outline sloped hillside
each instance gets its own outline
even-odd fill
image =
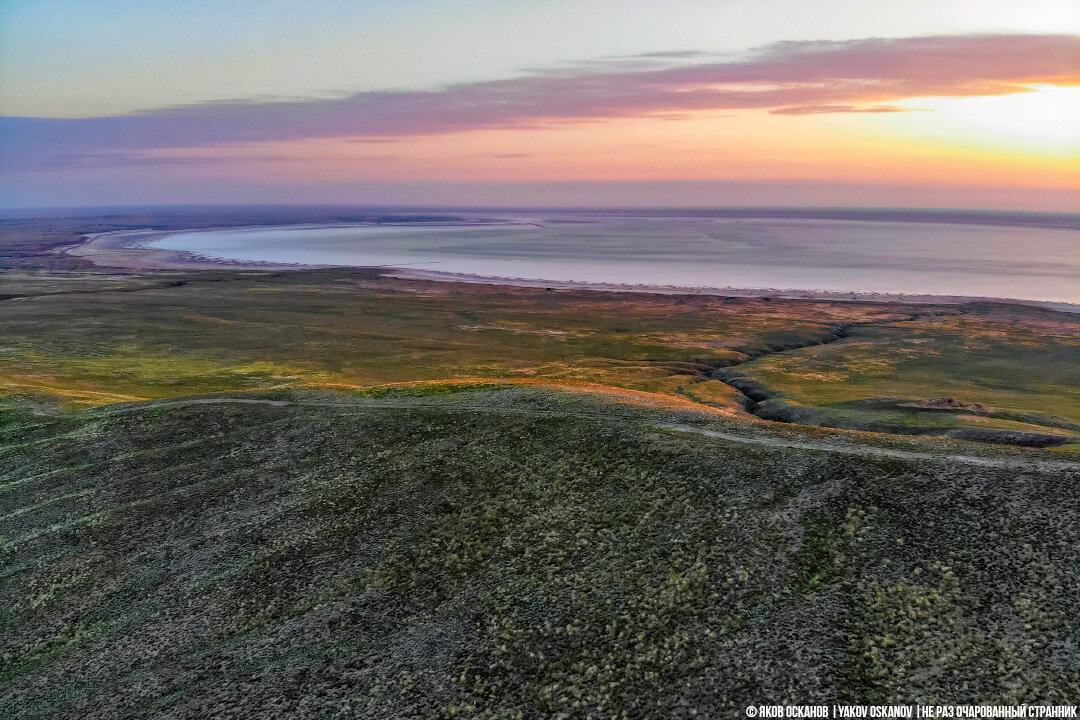
[[[364,404],[213,402],[101,410],[46,418],[10,413],[0,434],[0,715],[7,718],[135,718],[724,717],[754,702],[1056,702],[1080,696],[1079,472],[980,465],[948,459],[915,460],[752,445],[655,429],[652,414],[530,391],[471,392],[468,402],[423,397],[426,406],[369,401]]]

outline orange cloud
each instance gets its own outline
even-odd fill
[[[771,110],[770,114],[789,115],[803,115],[845,113],[880,113],[907,112],[911,109],[894,106],[873,106],[861,107],[850,105],[812,105],[808,106],[787,107]]]

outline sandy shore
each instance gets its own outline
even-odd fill
[[[147,246],[157,240],[186,231],[128,230],[84,235],[86,241],[78,245],[61,248],[59,252],[66,255],[82,258],[98,266],[141,270],[239,269],[280,270],[300,270],[326,266],[291,264],[282,264],[235,260]]]
[[[976,302],[1000,302],[1076,313],[1080,313],[1080,305],[1068,303],[1004,298],[917,294],[851,292],[773,288],[694,287],[575,281],[558,281],[539,279],[488,276],[381,266],[373,266],[391,277],[402,279],[571,290],[735,297],[764,297],[781,299],[920,304],[958,304]],[[146,246],[165,237],[189,231],[185,230],[163,231],[147,229],[88,234],[84,243],[59,249],[60,253],[85,259],[99,266],[141,270],[244,269],[275,271],[323,269],[348,266],[289,264],[237,260]]]
[[[710,287],[606,283],[579,281],[566,281],[505,277],[491,277],[458,273],[395,268],[385,274],[391,277],[403,279],[486,284],[501,284],[525,287],[613,292],[624,292],[681,295],[694,295],[732,297],[762,297],[783,299],[920,304],[952,304],[987,301],[1046,306],[1051,303],[996,298],[918,294],[842,292],[841,291],[768,288]],[[1069,306],[1079,312],[1080,306]]]

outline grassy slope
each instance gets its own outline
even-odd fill
[[[0,320],[6,329],[0,347],[0,387],[12,393],[64,396],[84,406],[138,398],[154,398],[297,383],[332,382],[362,385],[465,377],[557,378],[591,381],[648,391],[675,392],[697,380],[695,367],[670,363],[698,359],[717,363],[742,358],[737,349],[752,351],[770,343],[807,342],[824,336],[837,321],[896,315],[895,309],[878,306],[783,303],[748,300],[574,292],[378,280],[370,273],[338,271],[271,274],[212,272],[140,275],[125,281],[156,285],[173,281],[184,285],[131,292],[81,292],[0,302]],[[38,293],[70,282],[42,275],[10,285]],[[113,287],[121,280],[102,277],[99,288]]]
[[[0,616],[0,715],[7,717],[448,717],[718,717],[752,702],[1062,702],[1080,693],[1077,476],[976,468],[947,460],[918,463],[749,446],[647,431],[634,423],[635,411],[519,390],[469,394],[468,404],[557,411],[546,415],[455,411],[447,398],[424,398],[431,408],[366,410],[236,405],[164,407],[114,415],[64,415],[52,421],[12,417],[2,434]],[[557,415],[598,412],[600,420]]]
[[[1080,322],[1067,314],[1004,306],[933,307],[620,294],[398,281],[352,270],[279,273],[212,271],[126,274],[13,270],[3,274],[6,292],[31,295],[0,302],[0,394],[56,400],[74,407],[211,392],[317,384],[374,385],[443,379],[558,379],[678,395],[725,408],[739,408],[737,393],[707,376],[710,367],[736,362],[771,348],[796,347],[824,340],[844,324],[849,336],[837,342],[774,354],[740,365],[737,372],[783,397],[856,427],[971,426],[1073,434],[1080,426]],[[994,406],[994,414],[920,411],[904,404],[941,395]]]

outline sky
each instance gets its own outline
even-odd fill
[[[283,0],[0,0],[0,207],[215,203],[324,203],[473,206],[906,206],[1080,211],[1080,4],[1072,0],[504,0],[428,0],[287,2]]]

